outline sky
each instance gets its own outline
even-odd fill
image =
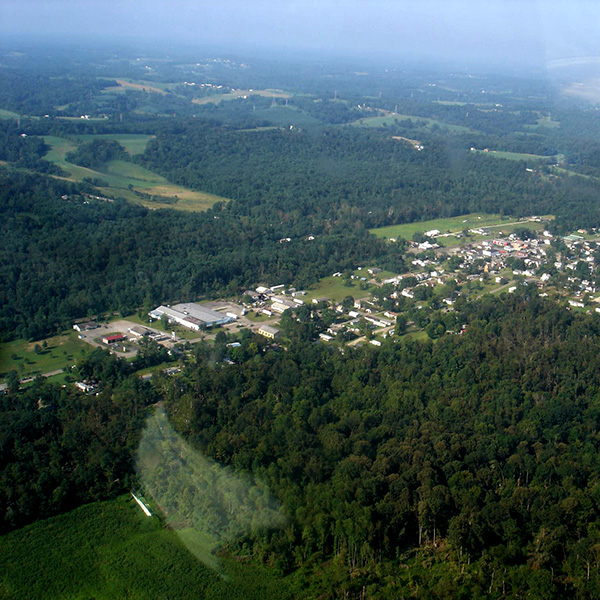
[[[0,0],[0,36],[35,35],[44,38],[62,36],[65,40],[84,37],[96,41],[161,41],[206,47],[211,45],[234,50],[274,50],[288,52],[304,50],[325,54],[401,56],[429,60],[538,64],[575,57],[600,56],[600,2],[585,0],[215,0]]]

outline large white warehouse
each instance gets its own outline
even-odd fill
[[[165,316],[169,323],[177,323],[183,326],[197,331],[203,328],[207,328],[231,322],[231,318],[218,312],[195,303],[183,303],[172,306],[160,306],[149,313],[150,318],[158,320]]]

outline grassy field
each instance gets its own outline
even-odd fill
[[[504,159],[511,160],[538,161],[548,161],[552,160],[559,161],[565,157],[562,155],[555,155],[549,156],[503,151],[499,151],[491,150],[487,151],[481,150],[474,150],[473,152]]]
[[[168,208],[187,211],[204,211],[218,201],[228,201],[224,198],[210,194],[191,190],[171,183],[163,177],[148,170],[140,165],[125,161],[111,161],[105,170],[101,172],[71,164],[65,160],[66,154],[76,148],[75,144],[69,140],[54,136],[43,136],[46,143],[51,146],[51,150],[45,155],[46,160],[54,162],[69,174],[68,180],[81,181],[86,177],[100,179],[108,185],[98,187],[100,194],[119,196],[136,203],[144,205],[150,208]],[[134,191],[155,196],[164,197],[165,202],[145,200],[136,195]],[[130,139],[129,143],[138,148],[143,143],[139,136],[135,139]],[[167,200],[176,196],[178,199],[176,203],[169,203]]]
[[[321,279],[313,289],[307,290],[307,295],[301,298],[308,304],[315,298],[326,297],[335,302],[341,302],[346,296],[350,295],[356,298],[368,295],[368,292],[360,290],[357,280],[352,280],[352,285],[348,288],[344,283],[346,278],[329,276]],[[368,278],[372,277],[365,272],[364,276]]]
[[[223,559],[220,564],[224,578],[205,567],[188,551],[174,532],[163,527],[157,517],[146,517],[130,496],[122,496],[117,500],[87,505],[61,516],[42,521],[0,537],[0,550],[3,566],[0,572],[0,598],[36,599],[105,600],[141,600],[165,598],[189,599],[208,598],[216,600],[291,599],[292,594],[286,581],[278,579],[269,570]]]
[[[21,116],[17,113],[12,111],[1,109],[0,110],[0,119],[15,119],[20,117]]]
[[[123,92],[128,89],[137,91],[141,91],[157,93],[163,95],[167,93],[167,91],[154,82],[149,82],[141,80],[123,79],[116,79],[118,86],[111,86],[107,87],[102,90],[109,93],[112,92]]]
[[[453,125],[449,124],[430,118],[402,114],[390,113],[385,116],[371,117],[367,117],[350,123],[351,126],[380,128],[381,127],[392,126],[408,119],[412,120],[416,127],[416,122],[425,122],[428,129],[436,125],[443,129],[450,131],[466,133],[472,131],[465,126]]]
[[[526,128],[530,129],[539,126],[551,128],[556,128],[560,127],[560,122],[554,120],[549,116],[540,116],[537,121],[537,125],[525,125],[525,129]]]
[[[123,146],[128,153],[132,156],[143,153],[149,141],[156,136],[141,134],[87,134],[74,136],[79,141],[90,141],[96,139],[103,139],[114,140]]]
[[[402,238],[410,240],[414,234],[437,229],[442,233],[459,233],[466,229],[489,227],[505,232],[513,230],[518,227],[526,227],[530,229],[542,229],[544,224],[525,220],[519,220],[513,217],[476,213],[468,215],[418,222],[379,228],[369,230],[379,238]],[[446,245],[450,245],[449,241],[458,238],[437,238]],[[553,218],[551,215],[543,218]],[[460,243],[459,239],[456,243]]]
[[[251,89],[232,89],[231,93],[217,94],[200,98],[194,99],[193,103],[201,105],[212,103],[219,103],[223,101],[234,100],[239,98],[255,96],[270,98],[278,98],[282,99],[291,98],[291,94],[285,92],[281,90],[267,89],[263,90]]]
[[[65,368],[71,365],[85,353],[90,350],[90,346],[78,338],[76,332],[72,331],[46,339],[47,348],[36,354],[34,349],[36,344],[42,345],[42,341],[32,343],[25,340],[16,340],[0,344],[0,378],[5,377],[9,371],[15,370],[21,378],[41,373],[46,373]]]
[[[288,106],[275,106],[262,109],[258,109],[252,113],[253,117],[258,118],[262,118],[274,124],[286,127],[290,124],[298,126],[308,126],[322,123],[318,119],[296,107]]]

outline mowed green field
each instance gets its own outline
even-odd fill
[[[0,343],[0,378],[5,377],[11,370],[15,370],[20,377],[24,377],[51,372],[61,369],[66,369],[92,348],[77,337],[77,333],[73,331],[45,339],[48,346],[39,353],[34,352],[36,344],[42,345],[42,341],[32,342],[25,340],[14,340],[10,342]]]
[[[408,119],[412,120],[416,127],[416,122],[425,122],[428,129],[436,125],[443,129],[450,131],[466,133],[472,131],[465,126],[453,125],[429,118],[402,114],[391,113],[385,116],[366,117],[350,123],[351,126],[362,127],[371,127],[376,128],[392,126]]]
[[[341,302],[346,296],[361,297],[369,293],[359,290],[358,280],[352,280],[351,286],[345,286],[345,277],[336,277],[330,276],[321,279],[314,287],[313,289],[307,290],[307,295],[300,298],[307,304],[311,303],[313,299],[323,297],[329,298],[332,302]],[[370,277],[365,270],[365,276]]]
[[[0,554],[3,566],[0,570],[0,598],[27,600],[53,599],[70,600],[137,600],[162,599],[195,600],[205,598],[217,600],[285,600],[293,597],[285,580],[278,580],[271,571],[230,560],[221,560],[223,577],[203,565],[187,550],[174,532],[164,528],[157,516],[146,517],[131,496],[123,496],[115,500],[90,504],[63,515],[39,522],[0,537]]]
[[[52,147],[46,155],[45,159],[55,163],[69,174],[68,180],[80,182],[85,178],[100,179],[108,185],[98,187],[100,194],[121,196],[127,200],[155,209],[160,208],[168,208],[187,211],[202,211],[210,207],[218,201],[224,202],[228,200],[215,195],[188,189],[171,183],[163,177],[141,166],[131,162],[115,160],[110,162],[103,172],[75,165],[66,161],[65,157],[68,152],[75,150],[76,145],[68,139],[52,136],[43,136],[46,143]],[[134,190],[144,194],[165,197],[165,202],[145,200],[136,195]],[[131,147],[138,149],[145,142],[138,137],[127,140]],[[170,203],[166,201],[177,196],[177,203]],[[112,135],[113,140],[118,138]]]
[[[543,224],[525,219],[517,219],[513,217],[480,213],[474,213],[468,215],[410,223],[373,229],[369,231],[380,238],[402,238],[410,241],[415,233],[422,233],[432,230],[438,230],[442,233],[459,233],[466,229],[488,227],[503,231],[510,231],[518,227],[526,227],[530,229],[538,229],[543,228]],[[445,245],[452,245],[449,240],[457,240],[456,244],[460,242],[455,238],[437,238]],[[552,219],[551,215],[543,218]]]
[[[484,154],[488,156],[510,160],[537,161],[549,161],[551,160],[560,162],[564,157],[564,155],[542,155],[519,153],[506,151],[484,150],[473,150],[472,152]]]

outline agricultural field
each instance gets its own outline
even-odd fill
[[[67,368],[89,351],[90,347],[76,336],[74,331],[51,337],[45,340],[47,347],[43,348],[43,341],[31,342],[21,339],[8,342],[0,343],[0,378],[4,377],[12,370],[16,371],[21,378],[55,371]],[[36,353],[35,349],[37,345],[41,346]]]
[[[432,230],[439,230],[441,234],[450,233],[459,233],[466,229],[479,228],[491,228],[505,232],[509,232],[518,227],[526,227],[530,229],[543,229],[544,224],[526,219],[517,219],[510,217],[478,213],[454,217],[409,223],[400,225],[371,229],[370,232],[381,238],[402,238],[410,241],[415,233],[422,233]],[[460,241],[457,237],[437,238],[436,240],[446,246],[451,245],[459,245]],[[544,219],[552,219],[552,216],[545,216]]]
[[[69,140],[54,136],[43,136],[46,143],[51,146],[51,150],[46,154],[45,159],[55,163],[69,174],[68,180],[80,182],[86,178],[99,179],[104,183],[98,186],[99,194],[122,197],[128,200],[154,209],[161,208],[168,208],[187,211],[204,211],[218,201],[228,201],[218,196],[188,189],[171,183],[163,177],[150,171],[142,166],[131,162],[115,160],[110,162],[103,172],[75,165],[65,160],[66,154],[76,148],[75,144]],[[165,201],[145,199],[137,195],[136,191],[141,194],[163,197]],[[128,140],[128,144],[139,147],[143,141],[139,137]]]
[[[442,122],[435,119],[410,115],[391,113],[384,116],[366,117],[350,123],[351,126],[362,127],[371,127],[376,128],[393,126],[402,122],[410,119],[416,127],[418,122],[424,122],[426,128],[431,129],[434,125],[446,130],[453,132],[467,133],[472,131],[465,126],[453,125]]]
[[[112,86],[106,87],[103,91],[108,93],[113,92],[123,92],[128,89],[136,91],[141,91],[157,93],[163,95],[167,94],[167,91],[154,82],[148,82],[140,80],[116,79],[117,86]]]
[[[95,139],[115,140],[132,156],[138,155],[143,153],[149,141],[155,137],[154,135],[138,134],[84,134],[72,136],[79,141],[84,142],[91,141]]]
[[[255,96],[270,98],[282,99],[291,98],[291,94],[285,92],[281,90],[268,89],[264,90],[256,89],[233,89],[228,93],[220,94],[194,99],[193,103],[200,105],[214,103],[219,103],[222,101],[234,100],[240,98]]]
[[[41,599],[76,599],[93,598],[107,600],[162,598],[232,600],[269,598],[275,600],[292,598],[290,587],[285,580],[278,579],[266,569],[223,559],[219,561],[222,575],[205,567],[187,550],[174,532],[164,527],[157,516],[146,517],[131,496],[122,496],[115,500],[90,504],[63,515],[39,522],[0,537],[0,553],[4,567],[0,572],[0,598]]]

